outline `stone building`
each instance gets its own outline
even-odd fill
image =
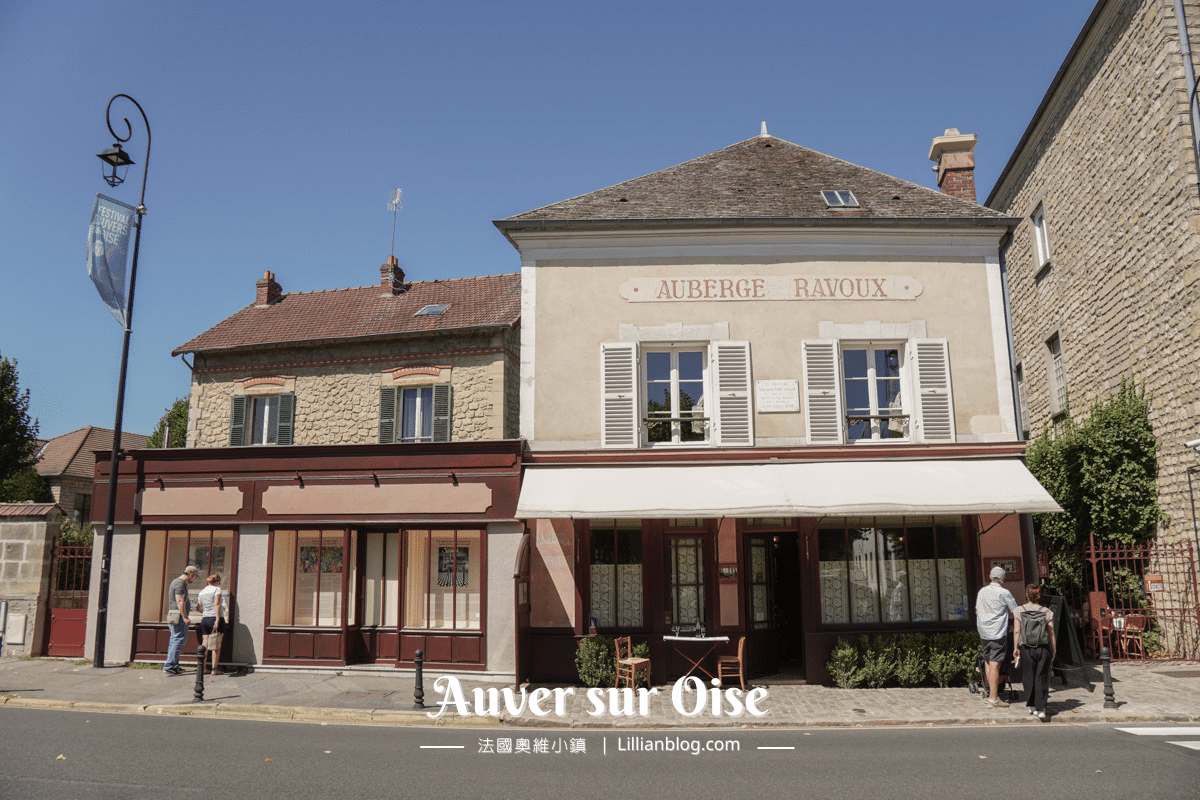
[[[220,575],[235,619],[221,661],[279,666],[347,665],[410,666],[418,649],[432,668],[509,678],[514,672],[513,571],[522,531],[514,517],[522,447],[515,439],[518,419],[519,275],[409,282],[392,257],[374,286],[287,294],[269,271],[257,282],[254,302],[173,351],[192,362],[187,448],[128,451],[120,467],[105,661],[162,660],[167,645],[167,585],[189,564]],[[97,488],[108,484],[108,463],[96,464]],[[103,519],[105,498],[99,497],[93,517]]]
[[[52,550],[58,536],[63,514],[56,505],[27,503],[13,504],[0,503],[0,657],[44,654],[49,627]],[[83,629],[81,625],[77,631],[67,631],[65,635],[75,634],[82,645]]]
[[[38,453],[37,471],[47,481],[55,503],[62,510],[65,521],[77,524],[86,523],[91,520],[92,495],[96,452],[112,452],[113,430],[89,426],[46,441]],[[135,449],[144,447],[147,439],[145,435],[122,431],[122,448]]]
[[[1145,386],[1152,399],[1150,418],[1159,441],[1158,472],[1160,503],[1166,516],[1157,533],[1163,542],[1197,541],[1187,469],[1200,464],[1200,456],[1183,444],[1200,436],[1200,381],[1197,377],[1197,354],[1200,350],[1200,203],[1196,157],[1200,118],[1187,104],[1193,89],[1192,42],[1200,41],[1200,3],[1165,0],[1100,0],[1073,44],[984,205],[1020,220],[1004,250],[1015,340],[1015,378],[1020,388],[1023,430],[1034,437],[1061,415],[1068,400],[1075,414],[1116,390],[1125,377]]]

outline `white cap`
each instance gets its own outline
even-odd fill
[[[995,566],[991,569],[990,576],[992,580],[996,580],[1003,581],[1006,574],[1005,570],[999,566]]]

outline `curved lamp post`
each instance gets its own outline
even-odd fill
[[[145,211],[144,200],[151,141],[150,127],[144,110],[131,96],[121,93],[110,98],[106,110],[106,121],[109,131],[116,140],[115,144],[98,155],[109,166],[104,176],[107,183],[114,187],[122,183],[125,177],[117,171],[134,163],[121,147],[121,143],[128,142],[132,134],[132,128],[127,118],[122,118],[127,132],[122,136],[114,130],[111,119],[111,107],[118,98],[125,98],[136,106],[145,123],[147,138],[140,198],[135,210],[137,217],[134,223],[136,230],[127,302],[110,463],[104,539],[100,572],[93,666],[104,667],[104,661],[112,546],[117,492],[117,477],[122,429],[124,396],[142,222]]]

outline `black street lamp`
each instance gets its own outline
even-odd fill
[[[132,223],[136,229],[125,321],[110,463],[105,528],[99,584],[93,666],[99,668],[104,667],[104,661],[112,546],[114,529],[119,457],[121,444],[124,396],[142,222],[146,211],[144,200],[151,142],[150,126],[144,110],[131,96],[122,93],[112,96],[106,108],[106,121],[109,131],[116,140],[114,146],[97,155],[112,167],[104,176],[107,183],[114,187],[123,182],[124,178],[116,170],[134,163],[121,147],[121,142],[128,142],[133,132],[128,118],[121,118],[127,127],[124,137],[114,130],[111,120],[111,105],[119,98],[124,98],[133,103],[141,114],[146,127],[147,141],[140,198],[135,210],[137,220]]]

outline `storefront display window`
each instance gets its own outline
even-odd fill
[[[966,578],[961,518],[906,517],[878,518],[867,517],[823,522],[819,528],[818,537],[821,620],[823,624],[925,622],[967,619]]]
[[[406,628],[420,628],[466,630],[480,630],[482,617],[481,596],[483,555],[481,531],[476,530],[405,530],[405,600],[404,623]]]
[[[175,530],[147,529],[144,534],[141,587],[138,617],[140,622],[165,622],[167,613],[173,606],[167,594],[170,583],[182,574],[186,566],[193,565],[199,569],[200,578],[188,586],[194,609],[196,594],[206,585],[205,578],[210,574],[217,573],[222,575],[222,586],[227,590],[236,584],[233,572],[234,534],[233,530]]]
[[[354,563],[352,541],[344,530],[278,530],[273,533],[270,625],[340,627],[343,621],[343,605],[345,598],[348,566]]]
[[[590,522],[590,616],[600,628],[622,628],[639,627],[644,626],[642,536],[640,520],[597,519]]]

